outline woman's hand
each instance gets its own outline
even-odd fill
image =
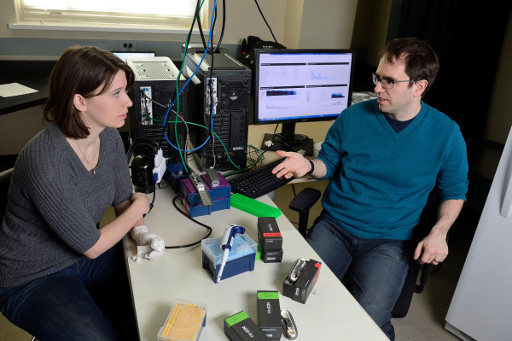
[[[130,234],[132,238],[139,247],[143,247],[142,251],[143,255],[140,255],[146,258],[152,260],[159,258],[163,255],[165,248],[165,243],[162,237],[155,234],[149,232],[148,228],[144,225],[134,227],[131,231]],[[137,253],[139,254],[139,248]]]

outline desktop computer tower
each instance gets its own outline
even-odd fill
[[[227,170],[237,168],[232,164],[245,169],[246,161],[251,83],[251,70],[225,52],[216,53],[207,55],[201,63],[203,53],[195,49],[189,49],[186,55],[184,71],[189,78],[197,68],[201,64],[190,84],[194,84],[189,93],[189,119],[196,123],[207,127],[211,126],[218,138],[213,133],[211,137],[208,129],[194,127],[191,133],[195,147],[203,146],[196,152],[203,170],[214,166],[216,170]],[[213,114],[210,114],[210,103],[214,103]],[[208,86],[212,85],[211,92]]]
[[[130,95],[134,103],[130,110],[130,130],[133,138],[144,137],[150,140],[150,142],[162,149],[165,158],[169,158],[171,162],[180,160],[179,153],[175,146],[184,149],[186,140],[186,127],[182,123],[175,124],[178,105],[177,100],[169,111],[170,105],[176,100],[176,81],[179,73],[178,69],[168,57],[142,57],[138,58],[127,58],[127,63],[135,73],[135,83]],[[179,119],[187,120],[187,88],[179,95]],[[181,75],[178,85],[178,91],[182,89],[185,83],[185,78]],[[163,136],[164,120],[167,114],[165,132],[167,136]],[[170,145],[168,139],[174,146]]]

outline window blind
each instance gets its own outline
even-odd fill
[[[146,27],[152,27],[191,24],[195,11],[197,0],[145,0],[141,1],[119,0],[16,0],[18,23],[31,22],[83,25],[88,23],[96,25],[138,25]],[[208,8],[208,0],[203,3],[204,9]]]

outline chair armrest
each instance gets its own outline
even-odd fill
[[[414,291],[416,293],[422,293],[427,282],[430,274],[432,270],[433,266],[432,264],[423,264],[423,267],[421,273],[420,280],[419,284],[416,284]]]
[[[0,224],[2,220],[5,213],[8,201],[8,192],[10,184],[11,177],[13,172],[13,168],[10,168],[10,169],[0,172]]]
[[[434,272],[440,269],[441,263],[437,265],[435,269],[433,264],[429,263],[430,264],[423,264],[422,272],[420,277],[419,284],[416,285],[414,289],[415,293],[422,293],[423,290],[427,282],[431,272],[434,271]],[[447,234],[446,239],[446,243],[448,243],[449,239],[449,234]]]
[[[304,237],[307,232],[307,226],[309,215],[310,208],[317,202],[321,195],[321,193],[319,190],[312,188],[305,188],[298,194],[292,200],[289,205],[289,208],[299,213],[299,231]]]

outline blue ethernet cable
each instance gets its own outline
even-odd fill
[[[208,49],[205,49],[205,51],[197,67],[179,92],[175,99],[171,104],[165,115],[164,120],[164,122],[167,122],[167,118],[170,111],[183,91],[195,75],[200,67],[205,57],[208,52]],[[216,8],[217,0],[215,0],[212,13],[211,22],[213,22],[215,14]],[[210,43],[213,30],[213,25],[210,25],[210,31],[209,33],[207,47]],[[168,142],[170,143],[169,138],[168,140],[167,135],[164,131],[164,134]],[[210,139],[209,135],[205,142],[201,147]],[[171,144],[175,149],[179,149],[177,147]]]

